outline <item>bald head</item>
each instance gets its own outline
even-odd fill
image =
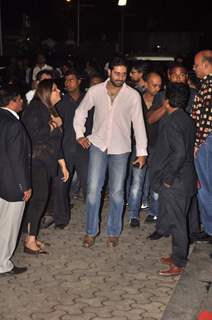
[[[146,77],[145,86],[147,91],[150,95],[154,96],[160,91],[162,83],[162,81],[161,77],[158,73],[154,72],[149,72]]]
[[[198,78],[202,78],[212,73],[212,50],[202,50],[195,55],[194,61],[194,65],[193,69],[195,72]]]

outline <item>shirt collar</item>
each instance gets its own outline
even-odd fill
[[[11,113],[19,120],[20,118],[17,113],[13,110],[11,110],[11,109],[6,107],[2,107],[2,109],[9,111]]]

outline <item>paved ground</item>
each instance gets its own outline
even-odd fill
[[[96,241],[94,248],[86,249],[82,247],[82,242],[84,231],[83,205],[79,200],[75,200],[74,207],[72,211],[72,219],[70,225],[63,230],[56,230],[52,227],[41,231],[39,237],[52,245],[46,249],[50,252],[48,256],[33,256],[23,253],[22,243],[20,243],[14,257],[14,261],[20,266],[28,266],[28,272],[17,276],[0,278],[0,320],[104,320],[108,319],[119,320],[160,320],[180,277],[168,278],[158,276],[158,270],[163,268],[158,260],[161,256],[170,252],[170,239],[166,238],[156,241],[146,240],[146,236],[154,230],[154,225],[143,224],[140,229],[133,229],[128,226],[126,217],[124,230],[120,239],[120,245],[115,248],[106,248],[105,222],[107,211],[107,201],[105,202],[102,215],[102,229],[101,234]]]

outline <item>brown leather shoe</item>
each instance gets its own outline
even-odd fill
[[[184,269],[183,267],[177,267],[176,265],[172,265],[170,269],[166,270],[163,271],[163,270],[159,272],[159,275],[164,276],[177,276],[183,273]]]
[[[160,262],[163,264],[170,265],[174,265],[174,263],[173,259],[169,256],[165,257],[161,257]]]
[[[93,236],[91,236],[87,234],[84,236],[83,245],[83,247],[88,248],[92,247],[95,243],[95,237]]]
[[[118,246],[119,242],[119,237],[117,236],[108,236],[106,243],[107,247],[112,247],[110,248]]]

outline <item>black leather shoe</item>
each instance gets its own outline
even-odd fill
[[[149,214],[149,216],[148,214],[145,220],[145,223],[156,223],[157,219],[157,216],[154,216]]]
[[[55,229],[59,229],[63,230],[68,224],[57,224],[59,225],[55,225]]]
[[[163,235],[159,233],[156,231],[155,231],[146,238],[152,240],[157,240],[163,237],[168,237],[168,235]]]
[[[191,234],[190,238],[193,242],[200,241],[207,241],[205,242],[209,241],[210,243],[210,240],[212,237],[205,232],[203,230],[202,232],[196,233]]]
[[[129,225],[134,228],[135,227],[139,227],[140,225],[140,221],[136,218],[131,218],[129,222]]]
[[[20,267],[14,266],[12,270],[4,273],[1,275],[15,275],[23,273],[23,272],[27,271],[27,268],[25,267]]]

